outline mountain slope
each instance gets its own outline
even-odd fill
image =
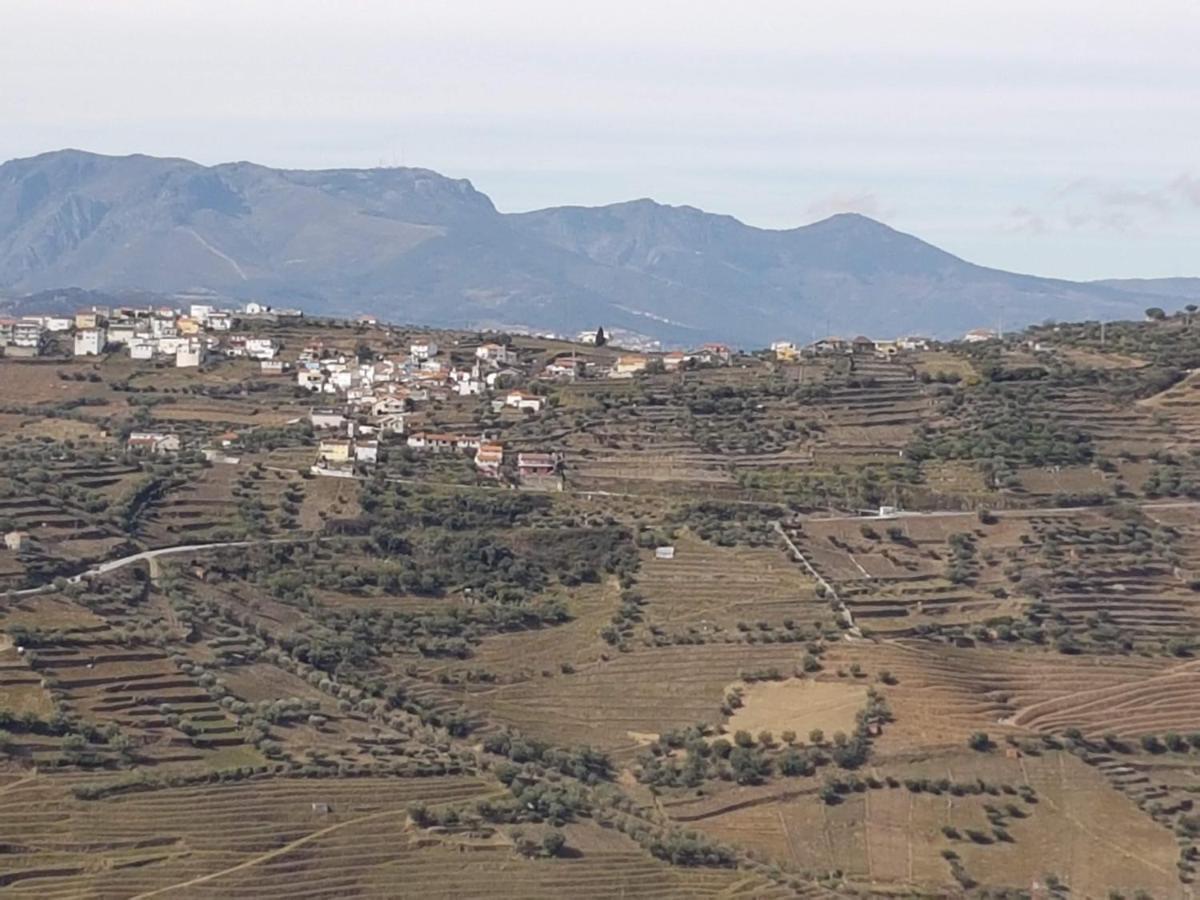
[[[803,338],[828,331],[951,335],[1003,319],[1012,326],[1049,317],[1128,316],[1171,299],[1127,284],[1079,284],[984,269],[864,217],[846,214],[790,231],[770,231],[688,207],[671,207],[644,200],[598,208],[567,207],[506,216],[468,182],[421,169],[292,171],[240,162],[207,167],[181,159],[101,156],[69,149],[0,165],[0,291],[23,293],[73,286],[96,290],[176,291],[199,288],[331,313],[369,311],[395,319],[444,325],[521,327],[569,332],[602,324],[685,344],[709,338],[757,345],[777,337]]]

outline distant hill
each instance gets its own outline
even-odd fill
[[[207,167],[184,160],[143,156],[113,157],[66,150],[0,164],[0,291],[13,295],[76,286],[87,290],[169,292],[200,289],[336,314],[371,312],[392,319],[450,326],[497,326],[570,332],[603,324],[682,344],[715,338],[757,346],[775,338],[805,339],[825,332],[953,335],[1002,320],[1009,328],[1049,318],[1137,317],[1147,305],[1181,305],[1197,295],[1191,286],[1178,299],[1159,283],[1081,283],[1017,275],[974,265],[862,215],[841,215],[797,229],[776,231],[750,227],[733,218],[642,200],[598,208],[565,207],[505,216],[469,182],[422,169],[289,171],[240,162]]]
[[[1092,283],[1144,295],[1149,295],[1165,298],[1177,304],[1177,301],[1200,302],[1200,278],[1178,277],[1174,278],[1146,279],[1113,279],[1097,281]]]

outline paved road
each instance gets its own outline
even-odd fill
[[[191,544],[146,550],[120,558],[103,562],[67,579],[68,583],[78,583],[84,579],[113,572],[129,565],[165,556],[184,554],[219,548],[233,548],[272,544],[295,543],[320,539],[307,537],[304,538],[280,538]],[[46,592],[53,589],[53,585],[44,585],[39,587],[8,592],[10,596],[21,596]]]
[[[800,521],[878,521],[899,520],[909,518],[935,518],[976,517],[977,511],[948,510],[942,511],[902,511],[886,516],[855,514],[831,515],[807,515],[800,517]],[[1037,507],[991,510],[992,514],[998,517],[1008,517],[1019,518],[1040,515],[1068,514],[1087,510],[1110,510],[1114,508],[1113,504],[1101,505],[1062,507]],[[1200,501],[1168,501],[1158,502],[1131,503],[1132,506],[1143,511],[1161,509],[1183,509],[1200,508]]]

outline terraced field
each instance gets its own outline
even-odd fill
[[[494,436],[508,453],[561,452],[566,466],[561,491],[523,491],[519,478],[480,479],[469,454],[423,455],[386,436],[378,469],[354,479],[312,477],[313,434],[301,424],[313,399],[246,360],[216,360],[197,373],[109,358],[0,363],[0,382],[21,392],[0,410],[0,529],[10,544],[0,554],[0,892],[15,897],[768,897],[902,896],[1193,897],[1200,856],[1200,470],[1193,340],[1173,321],[1114,325],[1106,348],[1087,326],[1065,325],[999,341],[896,354],[824,354],[786,363],[765,352],[619,378],[549,381],[539,373],[557,354],[574,353],[604,370],[623,352],[532,337],[506,337],[517,356],[509,381],[548,400],[539,413],[493,408],[487,395],[418,401],[410,427]],[[469,367],[486,335],[324,323],[263,325],[293,362],[307,344],[400,357],[415,338],[437,337],[446,361]],[[124,434],[155,426],[179,433],[187,452],[153,457],[124,452]],[[229,430],[237,461],[209,464],[195,451]]]

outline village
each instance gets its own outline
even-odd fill
[[[505,334],[482,334],[475,344],[455,335],[415,334],[402,349],[392,350],[361,343],[350,353],[317,337],[299,346],[287,346],[276,336],[279,323],[304,321],[302,313],[251,302],[234,311],[204,301],[179,310],[169,306],[80,309],[72,315],[45,315],[0,321],[0,346],[7,357],[26,358],[71,354],[75,359],[126,354],[128,359],[161,368],[208,369],[229,360],[254,363],[261,377],[290,383],[313,400],[306,421],[317,442],[310,473],[319,477],[364,478],[391,447],[423,454],[459,454],[472,458],[479,478],[531,489],[562,490],[565,455],[553,445],[510,452],[497,434],[484,429],[449,432],[424,427],[422,411],[453,398],[480,398],[495,415],[507,412],[523,418],[537,417],[553,399],[553,385],[584,380],[623,380],[638,376],[733,365],[739,353],[725,344],[707,343],[691,351],[630,351],[610,345],[603,328],[577,335],[569,350],[542,356],[519,350]],[[788,341],[773,342],[766,354],[783,364],[817,356],[843,355],[887,360],[903,351],[920,351],[931,345],[927,339],[910,337],[884,341],[861,336],[848,340],[832,336],[801,345]],[[198,450],[212,463],[237,464],[239,433],[234,430],[211,436],[199,447],[171,432],[140,430],[129,433],[124,445],[132,453],[156,455]],[[995,336],[980,330],[964,337],[969,342]],[[374,319],[363,317],[358,324],[377,325]]]

